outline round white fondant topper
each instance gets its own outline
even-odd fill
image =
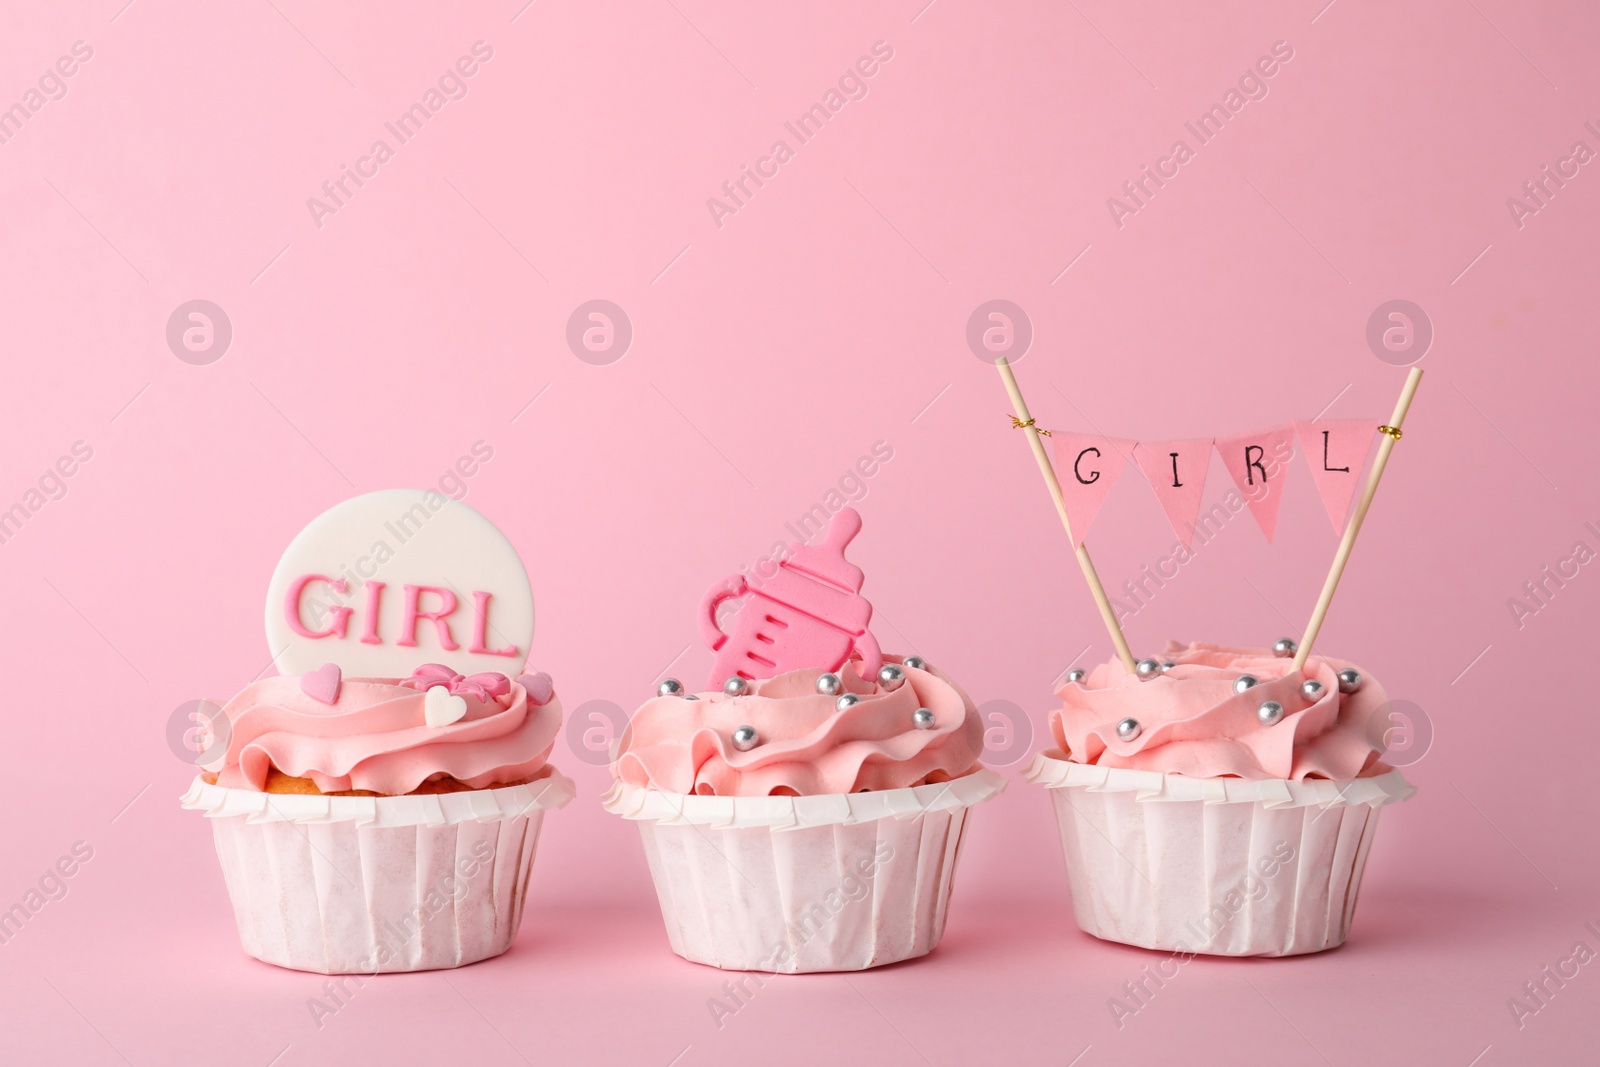
[[[514,678],[527,660],[534,627],[534,604],[527,573],[518,554],[502,532],[475,509],[432,490],[384,490],[346,500],[317,517],[291,542],[276,568],[267,591],[266,632],[277,668],[285,675],[305,674],[332,662],[348,677],[405,678],[424,663],[437,662],[464,674],[494,671]]]

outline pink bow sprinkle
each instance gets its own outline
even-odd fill
[[[400,682],[401,686],[421,691],[441,685],[454,695],[469,694],[484,702],[510,694],[510,681],[505,675],[495,672],[488,672],[464,676],[441,664],[429,663],[418,667],[410,678]]]

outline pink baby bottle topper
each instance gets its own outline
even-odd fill
[[[837,672],[855,651],[862,656],[861,675],[872,680],[882,665],[881,649],[868,628],[873,606],[859,594],[864,573],[845,559],[844,549],[861,529],[862,519],[855,510],[846,507],[835,514],[819,544],[798,546],[770,579],[753,588],[743,576],[730,577],[712,587],[703,598],[699,622],[704,641],[715,653],[710,686],[719,688],[729,677],[769,678],[793,669],[814,668]],[[724,601],[744,597],[732,632],[724,632],[717,624],[717,611]]]

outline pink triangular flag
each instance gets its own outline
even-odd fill
[[[1336,533],[1342,535],[1350,504],[1358,486],[1362,469],[1380,423],[1375,419],[1300,420],[1295,427],[1315,485]]]
[[[1186,548],[1190,546],[1200,510],[1203,489],[1209,466],[1212,438],[1140,442],[1134,448],[1134,458],[1156,495],[1182,545]]]
[[[1270,428],[1254,433],[1215,441],[1217,449],[1236,486],[1245,499],[1268,541],[1272,540],[1290,460],[1294,453],[1294,425],[1290,424]]]
[[[1134,447],[1134,441],[1056,430],[1053,436],[1057,474],[1073,535],[1077,543],[1081,544]]]

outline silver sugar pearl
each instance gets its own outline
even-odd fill
[[[680,696],[684,693],[684,688],[681,682],[674,678],[665,678],[658,686],[657,691],[658,696]]]
[[[1357,692],[1362,686],[1364,680],[1360,672],[1352,668],[1347,668],[1338,672],[1338,687],[1340,692],[1347,695]]]
[[[1273,646],[1273,654],[1279,658],[1293,658],[1298,651],[1298,643],[1291,638],[1285,637],[1277,640]]]
[[[884,664],[878,673],[878,682],[888,692],[896,691],[904,684],[906,677],[904,670],[896,664]]]
[[[1147,681],[1161,674],[1161,662],[1152,658],[1138,660],[1135,671],[1140,680]]]
[[[1241,694],[1245,692],[1259,684],[1259,679],[1252,675],[1248,674],[1243,674],[1234,681],[1233,687],[1236,694]]]
[[[923,670],[927,668],[926,662],[922,657],[913,655],[914,656],[905,657],[902,662],[905,667]]]
[[[860,702],[860,697],[852,693],[844,693],[839,696],[835,702],[836,711],[844,711],[852,707]]]
[[[925,730],[935,728],[935,716],[932,710],[925,708],[918,708],[913,712],[912,721],[915,728]]]
[[[1082,683],[1086,676],[1086,671],[1081,668],[1073,668],[1066,673],[1066,681],[1070,683]]]
[[[1116,733],[1119,739],[1126,741],[1131,741],[1137,738],[1142,731],[1141,724],[1135,719],[1130,717],[1120,720],[1116,725]]]
[[[1161,663],[1161,669],[1163,673],[1167,672],[1176,667],[1176,662],[1168,660]]]
[[[1324,690],[1323,684],[1315,679],[1308,679],[1302,683],[1300,690],[1303,697],[1308,701],[1314,703],[1320,699]]]
[[[1265,701],[1257,708],[1257,718],[1263,725],[1272,726],[1281,720],[1284,715],[1284,709],[1281,703],[1274,701]]]
[[[749,689],[749,682],[742,677],[736,675],[727,679],[722,689],[727,696],[734,697],[744,695]]]
[[[820,694],[830,696],[837,695],[842,689],[842,681],[839,675],[835,673],[825,673],[818,676],[815,682],[816,691]]]
[[[690,701],[698,701],[700,698],[695,694],[684,694],[683,699]]]
[[[757,731],[750,725],[742,725],[735,729],[732,735],[732,741],[735,748],[740,751],[749,751],[758,745]]]

